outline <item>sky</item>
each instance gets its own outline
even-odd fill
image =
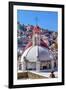
[[[22,24],[28,25],[28,24],[32,25],[36,25],[37,24],[42,28],[47,29],[52,31],[56,31],[57,33],[58,29],[58,13],[54,11],[50,12],[52,11],[36,11],[32,10],[34,11],[30,10],[17,10],[17,21],[21,23]]]

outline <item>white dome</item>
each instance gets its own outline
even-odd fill
[[[31,62],[36,62],[37,60],[42,61],[48,60],[52,60],[53,58],[52,54],[50,54],[50,52],[47,48],[39,46],[32,46],[30,47],[24,51],[23,56],[22,54],[21,61],[23,61],[25,56],[26,60],[30,61]]]

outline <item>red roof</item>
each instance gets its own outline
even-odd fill
[[[48,48],[48,46],[41,38],[40,45],[40,46]],[[30,48],[28,47],[32,46],[32,42],[30,42],[26,45],[25,49]]]
[[[25,49],[30,48],[28,47],[32,46],[32,42],[30,42],[26,45]]]
[[[41,38],[40,43],[40,45],[44,47],[48,48],[48,46]]]
[[[34,33],[40,33],[40,27],[39,26],[35,26],[33,30]]]

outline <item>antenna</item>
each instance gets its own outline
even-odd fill
[[[38,17],[36,17],[35,20],[36,22],[36,26],[38,26]]]

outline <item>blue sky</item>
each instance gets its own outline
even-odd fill
[[[28,25],[26,24],[35,25],[36,25],[36,16],[38,18],[37,23],[41,28],[47,29],[53,31],[57,31],[58,27],[58,13],[57,12],[45,11],[39,11],[25,10],[17,10],[17,21],[18,21],[22,24]]]

